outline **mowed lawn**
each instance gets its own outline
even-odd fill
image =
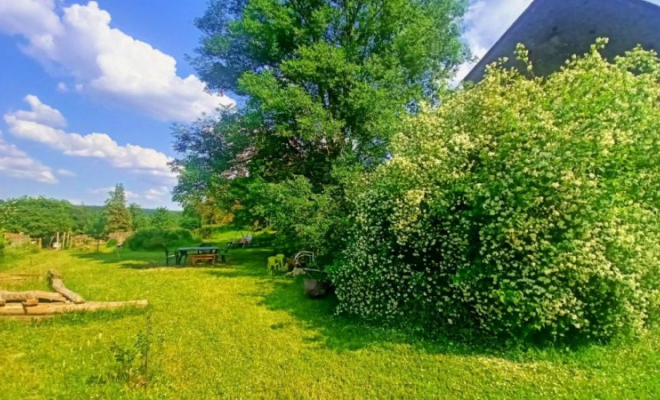
[[[164,267],[161,253],[133,252],[92,254],[65,251],[18,255],[10,253],[0,263],[0,273],[44,273],[51,268],[62,273],[68,287],[90,300],[104,301],[149,299],[149,309],[69,315],[33,322],[0,319],[0,399],[172,398],[177,399],[238,398],[327,399],[415,399],[564,398],[605,399],[660,398],[660,332],[655,331],[632,343],[589,347],[572,351],[555,349],[517,350],[494,350],[503,347],[494,342],[491,350],[454,343],[446,339],[429,340],[398,331],[368,325],[333,315],[334,300],[309,300],[303,295],[302,281],[266,273],[266,257],[272,253],[269,249],[252,248],[232,251],[228,265],[190,268]],[[145,382],[116,379],[119,370],[131,367],[116,361],[113,348],[131,349],[150,318],[149,379]],[[0,281],[0,289],[46,288],[45,280],[14,282]]]

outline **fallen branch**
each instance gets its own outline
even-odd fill
[[[48,279],[53,289],[71,301],[76,304],[82,304],[86,302],[81,296],[74,292],[68,289],[64,284],[62,279],[60,275],[52,271],[48,271]]]
[[[127,307],[134,307],[143,308],[148,306],[148,300],[137,300],[133,301],[113,302],[89,302],[82,304],[67,304],[63,303],[41,304],[29,307],[25,307],[21,304],[8,304],[4,307],[0,308],[0,315],[23,315],[38,316],[70,312],[87,311],[95,311],[109,309],[117,309]]]
[[[21,302],[25,300],[32,299],[36,299],[40,301],[59,302],[65,302],[66,299],[61,293],[40,291],[33,290],[35,291],[14,292],[4,291],[0,291],[0,299],[6,302]],[[2,302],[0,300],[0,305]]]

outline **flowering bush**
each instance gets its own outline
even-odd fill
[[[473,329],[493,335],[525,339],[592,340],[639,332],[656,316],[660,305],[660,156],[660,66],[656,54],[637,49],[611,63],[598,53],[606,41],[601,39],[588,55],[571,59],[562,70],[546,78],[535,78],[523,47],[518,49],[518,57],[529,66],[525,74],[498,64],[491,66],[485,79],[476,86],[453,93],[438,110],[427,110],[409,120],[407,130],[394,140],[392,159],[358,184],[350,196],[354,206],[351,240],[342,260],[330,269],[342,311],[373,319],[396,319]]]

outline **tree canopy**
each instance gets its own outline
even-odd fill
[[[8,205],[11,204],[11,213],[3,217],[6,230],[13,232],[21,232],[36,237],[45,237],[58,232],[69,232],[74,226],[75,222],[73,218],[73,206],[67,201],[62,200],[48,199],[44,197],[24,197],[12,200]]]
[[[173,163],[180,176],[174,197],[185,204],[210,200],[238,214],[257,211],[264,184],[284,184],[297,176],[308,180],[313,194],[334,193],[333,202],[342,204],[341,182],[347,171],[371,169],[387,157],[389,142],[403,116],[416,111],[420,101],[435,101],[436,92],[441,83],[467,53],[459,38],[459,20],[467,3],[461,0],[348,0],[342,1],[214,0],[196,24],[204,35],[193,61],[202,79],[213,89],[233,92],[247,98],[245,105],[234,112],[225,112],[219,123],[209,120],[175,128],[175,149],[182,155]],[[338,224],[325,223],[318,225],[327,229]],[[271,214],[259,216],[274,221]]]

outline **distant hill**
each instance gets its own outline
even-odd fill
[[[75,209],[76,208],[83,209],[87,209],[93,212],[99,212],[103,210],[104,206],[92,205],[73,205]],[[156,212],[156,209],[152,209],[142,208],[142,210],[146,215],[150,216]],[[182,214],[182,211],[168,210],[169,212],[173,214],[178,215]]]
[[[71,203],[74,208],[81,209],[85,209],[89,210],[94,213],[95,212],[100,212],[105,207],[100,205],[78,205]],[[142,210],[146,215],[150,216],[156,212],[155,208],[152,209],[148,208],[142,208]],[[176,210],[168,210],[169,212],[176,215],[180,215],[184,211]],[[0,204],[5,201],[9,199],[0,199]],[[36,196],[27,196],[30,197],[38,197]]]

